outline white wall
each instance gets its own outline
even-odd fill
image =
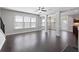
[[[1,7],[0,9],[0,18],[1,16]]]
[[[6,35],[14,34],[19,33],[29,32],[32,31],[41,30],[42,29],[41,26],[41,21],[40,16],[27,13],[22,13],[8,10],[2,9],[0,9],[0,14],[5,25],[5,29]],[[25,29],[15,30],[14,27],[14,19],[15,15],[20,15],[33,17],[37,17],[37,28],[32,28],[34,29],[30,28],[32,29]],[[71,17],[69,17],[68,20],[69,20],[68,23],[69,27],[68,25],[68,31],[71,31],[71,33],[73,29],[72,28],[72,23],[73,21]],[[56,17],[57,20],[57,15],[58,14],[54,14],[50,15]],[[51,28],[52,30],[52,25]],[[64,15],[64,14],[63,13],[63,15]]]
[[[5,25],[5,29],[6,35],[16,34],[17,33],[21,33],[33,31],[40,30],[41,29],[40,26],[40,22],[39,24],[40,20],[38,15],[35,15],[27,13],[22,13],[14,11],[9,10],[1,9],[1,13],[2,19]],[[16,15],[28,16],[32,17],[36,17],[37,19],[37,28],[24,29],[15,30],[14,27],[14,20]]]

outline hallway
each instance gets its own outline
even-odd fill
[[[73,47],[76,46],[76,40],[72,32],[61,31],[61,38],[57,37],[56,38],[56,34],[55,31],[51,30],[50,31],[49,29],[48,34],[44,34],[46,33],[43,31],[38,31],[27,33],[20,34],[10,35],[6,37],[6,41],[2,49],[3,52],[59,52],[62,51],[60,52],[64,51],[65,48],[69,46]]]

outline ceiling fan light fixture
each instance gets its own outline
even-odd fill
[[[38,7],[37,12],[39,13],[43,13],[48,11],[43,7]]]

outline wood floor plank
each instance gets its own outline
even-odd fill
[[[67,46],[71,46],[72,47],[76,46],[76,42],[77,44],[76,39],[72,32],[61,31],[61,38],[57,37],[56,36],[56,32],[55,31],[51,31],[51,30],[47,33],[49,34],[45,34],[45,32],[43,31],[38,31],[29,33],[25,33],[21,34],[10,35],[6,37],[6,41],[1,51],[4,52],[59,52],[64,50]]]

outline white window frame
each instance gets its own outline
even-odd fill
[[[32,18],[30,18],[30,21],[31,25],[30,23],[31,28],[35,28],[36,27],[36,23],[37,21],[36,20],[36,17],[35,20],[36,22],[35,22],[31,22]],[[34,23],[35,25],[35,27],[32,27],[32,23]]]
[[[23,28],[23,24],[22,24],[22,28],[17,28],[16,25],[17,23],[24,23],[22,22],[16,22],[16,17],[19,17],[17,16],[15,16],[14,27],[14,29],[22,29]],[[23,16],[19,16],[20,17],[22,17],[22,21],[23,20]]]
[[[21,16],[23,19],[23,23],[22,28],[15,28],[16,26],[15,25],[17,22],[15,21],[14,23],[14,29],[25,29],[32,28],[36,28],[37,19],[36,22],[31,22],[31,19],[34,18],[36,19],[36,17],[29,17],[30,18],[30,22],[24,22],[24,17],[28,17],[27,16]],[[25,28],[26,24],[25,26],[25,23],[29,23],[29,27]],[[35,23],[35,27],[32,27],[32,23]],[[16,15],[15,18],[16,19],[17,16],[20,16],[18,15]],[[19,23],[20,22],[18,22],[18,23]]]

